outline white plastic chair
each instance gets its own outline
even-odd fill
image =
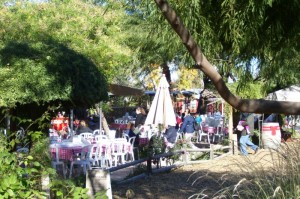
[[[100,163],[100,167],[103,168],[107,168],[112,166],[112,162],[111,149],[111,143],[110,143],[106,141],[105,142],[101,142],[97,143],[98,147],[99,147],[98,160]]]
[[[25,132],[24,128],[20,127],[20,131],[19,129],[16,133],[16,138],[20,140],[22,140],[25,136]]]
[[[119,138],[119,140],[116,139],[112,141],[111,147],[111,151],[112,159],[114,166],[117,166],[119,161],[117,160],[120,160],[120,164],[121,164],[125,163],[125,159],[126,153],[124,148],[125,144],[123,143],[127,143],[127,140],[124,138]]]
[[[112,140],[115,142],[127,142],[127,139],[125,138],[116,138]]]
[[[94,139],[95,139],[96,142],[101,142],[103,140],[108,140],[108,137],[105,135],[95,135]]]
[[[201,142],[202,140],[202,136],[206,136],[207,137],[207,141],[210,145],[210,134],[208,132],[204,132],[203,128],[203,124],[201,124],[200,127],[200,129],[198,133],[199,135],[199,140],[197,141]]]
[[[128,141],[131,145],[131,146],[130,150],[127,155],[130,155],[132,161],[136,160],[135,159],[134,154],[134,150],[137,150],[137,154],[138,152],[138,148],[136,147],[134,147],[134,145],[136,137],[131,137],[131,139],[130,137]],[[126,159],[128,159],[128,156],[126,156]],[[139,154],[138,155],[139,157]]]
[[[93,134],[96,135],[104,135],[104,131],[102,129],[101,131],[98,129],[97,129],[93,131]]]
[[[74,165],[80,165],[83,169],[83,173],[86,174],[86,170],[89,169],[90,171],[91,167],[90,161],[91,163],[90,155],[92,147],[90,146],[86,146],[82,148],[80,154],[80,158],[78,159],[73,160],[71,163],[70,167],[70,171],[69,178],[71,178]]]
[[[60,165],[62,166],[63,174],[63,175],[66,180],[66,171],[67,173],[64,162],[59,159],[59,152],[60,154],[59,150],[60,151],[57,145],[55,147],[55,156],[53,160],[52,158],[52,163],[51,161],[52,167],[56,170],[57,170],[57,166]]]
[[[130,138],[128,134],[124,133],[122,134],[124,139],[125,137],[127,141],[129,141],[129,137]]]
[[[89,159],[93,166],[99,166],[99,158],[100,146],[98,144],[94,144],[91,146],[91,150],[89,154]]]
[[[217,127],[217,131],[214,135],[213,138],[213,142],[215,142],[215,138],[218,137],[218,141],[219,141],[223,140],[221,139],[224,138],[224,130],[223,126],[219,126]]]
[[[92,133],[86,132],[85,133],[81,133],[80,136],[81,136],[86,140],[90,142],[94,139],[94,135]]]

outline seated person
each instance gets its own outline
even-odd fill
[[[134,137],[138,134],[135,133],[135,125],[136,124],[132,123],[129,122],[127,126],[128,127],[130,128],[126,130],[128,131],[124,132],[130,137]]]
[[[127,131],[123,132],[129,136],[129,138],[134,137],[136,138],[135,141],[134,145],[136,145],[134,146],[138,145],[139,134],[138,132],[138,128],[139,127],[135,128],[135,124],[130,122],[127,124],[127,126],[126,130]]]
[[[73,123],[75,130],[77,130],[79,128],[80,124],[80,120],[76,119],[75,119]]]
[[[63,127],[63,129],[58,132],[62,139],[67,139],[68,137],[68,127]]]
[[[166,141],[173,144],[176,142],[177,132],[176,128],[174,127],[176,126],[168,126],[168,127],[165,132],[163,136],[164,136],[165,140]]]
[[[128,122],[126,126],[126,129],[122,132],[125,134],[129,136],[129,132],[131,129],[132,123],[130,122]]]
[[[84,120],[81,120],[80,123],[80,125],[76,131],[76,135],[78,135],[82,133],[89,132],[89,133],[93,133],[93,130],[89,128]]]

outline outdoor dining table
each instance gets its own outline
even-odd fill
[[[50,148],[51,157],[54,158],[55,158],[56,151],[56,147],[58,147],[59,153],[59,159],[68,161],[72,161],[74,157],[75,156],[80,153],[85,146],[87,146],[91,145],[90,143],[86,142],[71,142],[71,140],[62,140],[62,142],[58,142],[50,144],[49,148]]]
[[[131,143],[126,140],[127,139],[122,140],[122,138],[118,138],[114,139],[103,139],[97,142],[95,141],[97,140],[91,140],[91,142],[87,141],[80,141],[72,142],[72,140],[63,140],[60,142],[53,143],[49,145],[50,152],[52,159],[55,159],[56,155],[56,148],[58,148],[59,160],[61,160],[67,162],[71,162],[75,160],[75,158],[78,158],[80,153],[81,153],[83,148],[87,146],[91,146],[91,153],[95,152],[94,150],[97,145],[101,147],[101,156],[104,156],[110,159],[117,145],[122,145],[123,150],[124,154],[133,154],[133,147]]]

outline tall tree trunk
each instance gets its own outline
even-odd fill
[[[175,12],[168,4],[167,0],[154,0],[159,8],[162,12],[165,17],[174,30],[178,35],[196,63],[196,68],[200,69],[202,72],[210,78],[222,98],[234,108],[243,112],[256,113],[279,113],[290,114],[295,115],[300,114],[300,103],[296,102],[274,101],[258,99],[242,99],[234,95],[230,92],[222,78],[212,65],[206,58],[192,36],[185,27]]]
[[[168,65],[165,61],[161,66],[162,66],[163,74],[165,74],[165,76],[167,80],[167,81],[169,84],[170,86],[171,80],[171,73]]]
[[[109,126],[105,117],[102,111],[101,110],[101,114],[102,128],[103,128],[106,135],[109,135],[109,130],[110,132]]]
[[[109,135],[109,130],[110,132],[109,126],[105,117],[102,110],[100,109],[101,103],[97,104],[95,104],[96,109],[97,113],[98,114],[100,118],[99,118],[101,122],[101,127],[102,127],[104,131],[106,135]],[[98,129],[101,131],[102,129]]]

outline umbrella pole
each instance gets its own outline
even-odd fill
[[[73,137],[73,120],[74,116],[73,109],[71,109],[70,112],[70,136]]]
[[[99,105],[99,133],[101,136],[102,132],[102,102],[100,102]]]

